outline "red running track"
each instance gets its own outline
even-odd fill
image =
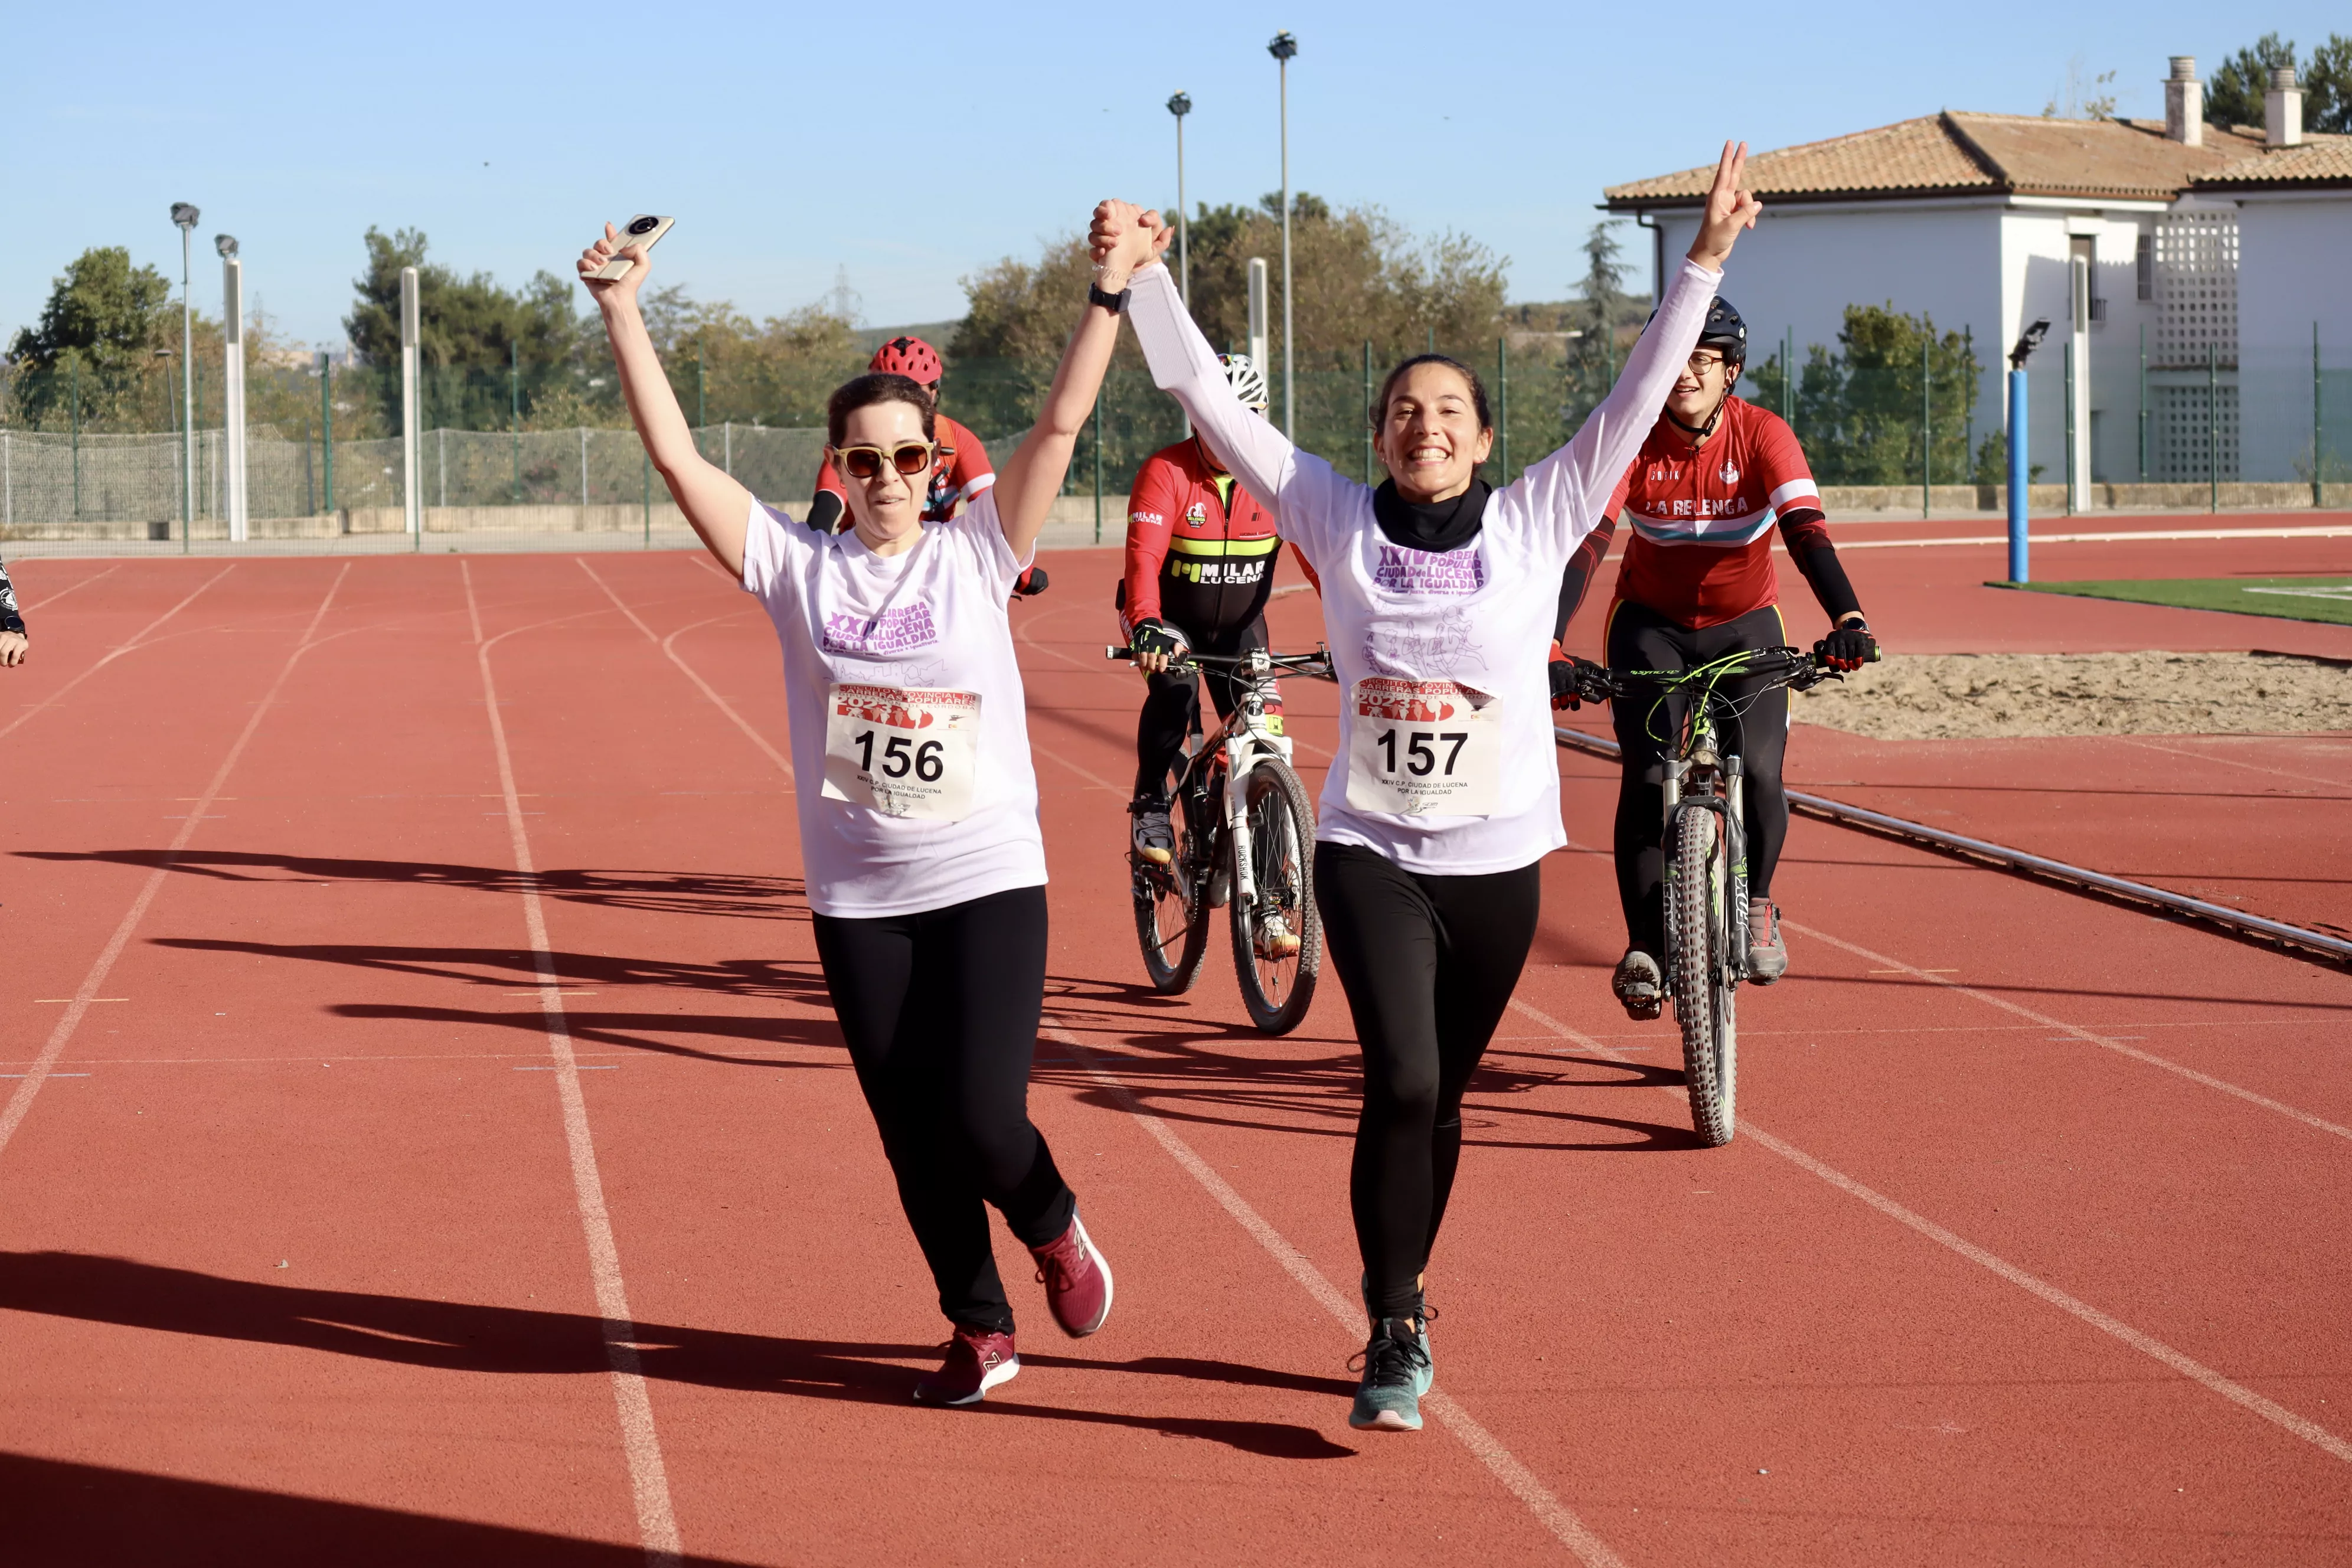
[[[0,1123],[0,1447],[14,1562],[866,1562],[2323,1563],[2352,1559],[2352,1386],[2339,1232],[2352,1158],[2351,976],[2204,932],[1807,822],[1782,872],[1797,975],[1747,1002],[1743,1135],[1725,1151],[1693,1148],[1665,1027],[1628,1026],[1604,994],[1618,942],[1597,770],[1564,757],[1571,849],[1547,863],[1546,921],[1514,1016],[1472,1095],[1470,1154],[1433,1277],[1442,1394],[1422,1436],[1370,1440],[1344,1425],[1354,1256],[1343,1197],[1354,1060],[1337,986],[1287,1040],[1255,1037],[1219,964],[1181,1001],[1140,988],[1118,852],[1137,687],[1101,660],[1112,557],[1057,556],[1054,593],[1017,610],[1045,795],[1056,946],[1034,1103],[1120,1274],[1119,1310],[1099,1338],[1061,1342],[1026,1293],[1024,1375],[977,1412],[925,1411],[907,1400],[942,1333],[826,1007],[803,922],[772,638],[754,607],[693,556],[32,563],[35,661],[3,677],[8,965]],[[1328,688],[1291,689],[1310,786],[1332,736]],[[1277,601],[1279,641],[1317,635],[1311,595]]]

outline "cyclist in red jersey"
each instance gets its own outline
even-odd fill
[[[1267,646],[1263,613],[1270,596],[1280,537],[1273,515],[1225,472],[1197,436],[1155,452],[1140,465],[1131,489],[1123,577],[1116,595],[1121,624],[1150,688],[1139,721],[1133,841],[1137,854],[1158,864],[1169,863],[1174,847],[1168,805],[1171,774],[1198,719],[1198,685],[1192,672],[1169,670],[1170,659],[1193,650],[1227,657]],[[1263,416],[1269,402],[1264,374],[1244,355],[1221,356],[1236,398]],[[1230,675],[1211,671],[1208,683],[1217,714],[1229,718],[1237,694]],[[1269,682],[1266,710],[1270,725],[1279,733],[1281,705]]]
[[[1736,310],[1719,297],[1660,419],[1564,574],[1557,630],[1563,635],[1622,514],[1632,529],[1604,637],[1608,666],[1619,669],[1684,669],[1741,649],[1785,646],[1787,638],[1770,554],[1775,526],[1833,626],[1814,649],[1841,670],[1860,668],[1876,645],[1828,535],[1818,488],[1794,434],[1781,418],[1733,395],[1746,359],[1746,329]],[[1663,1006],[1663,767],[1681,715],[1675,706],[1652,722],[1655,696],[1640,693],[1612,704],[1623,769],[1614,828],[1615,867],[1630,943],[1612,984],[1631,1016],[1654,1019]],[[1769,889],[1790,818],[1780,770],[1789,725],[1787,692],[1732,681],[1718,689],[1731,702],[1724,742],[1744,759],[1752,981],[1768,985],[1785,973],[1788,960]],[[1579,665],[1555,650],[1553,686],[1557,706],[1577,706]]]
[[[983,444],[971,431],[934,409],[940,454],[920,521],[944,521],[995,483],[995,475]],[[936,403],[943,376],[943,364],[937,352],[923,339],[902,335],[882,344],[869,362],[868,373],[902,375],[922,386]],[[828,456],[821,464],[807,523],[820,532],[835,532],[848,527],[845,489]],[[1045,589],[1049,580],[1042,568],[1032,567],[1017,579],[1016,593],[1032,597]]]

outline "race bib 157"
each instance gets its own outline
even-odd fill
[[[982,699],[974,692],[838,683],[828,690],[824,796],[871,808],[890,816],[955,821],[970,814],[979,739]]]
[[[1500,704],[1495,698],[1449,681],[1419,681],[1375,677],[1358,681],[1349,696],[1351,714],[1348,803],[1358,809],[1391,815],[1482,816],[1495,810],[1500,752]]]

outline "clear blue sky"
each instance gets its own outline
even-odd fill
[[[1601,185],[1702,163],[1727,134],[1777,147],[1948,108],[2038,113],[2078,57],[2085,76],[2114,68],[2123,113],[2158,115],[2168,54],[2195,52],[2202,71],[2268,28],[2309,47],[2351,22],[2340,1],[2298,0],[2248,13],[2173,0],[1893,9],[1881,4],[1634,5],[1312,4],[1129,6],[749,4],[499,4],[156,5],[11,5],[0,33],[11,80],[5,189],[18,237],[0,258],[0,342],[37,315],[53,278],[84,247],[118,243],[178,279],[173,200],[203,207],[196,299],[219,306],[209,237],[226,229],[242,239],[250,292],[294,339],[339,344],[367,226],[424,228],[436,260],[516,283],[538,268],[563,268],[599,220],[650,209],[679,219],[657,254],[660,277],[762,315],[817,300],[844,267],[874,325],[960,316],[961,276],[1079,226],[1098,196],[1173,200],[1172,89],[1189,89],[1188,192],[1195,201],[1252,201],[1278,184],[1276,68],[1263,46],[1282,26],[1301,39],[1290,74],[1293,184],[1342,205],[1374,201],[1417,230],[1460,229],[1508,256],[1514,299],[1564,297]]]

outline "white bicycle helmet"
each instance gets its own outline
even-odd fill
[[[1228,383],[1238,401],[1262,415],[1266,413],[1270,405],[1270,395],[1265,376],[1247,355],[1234,353],[1218,355]]]

